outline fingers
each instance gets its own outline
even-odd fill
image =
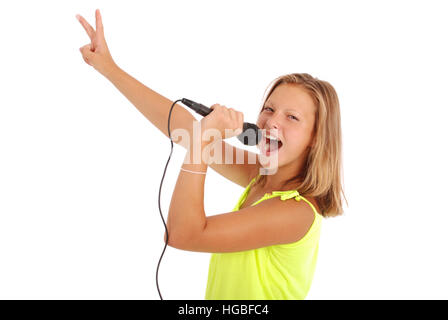
[[[210,107],[213,110],[218,110],[218,109],[222,112],[227,114],[227,116],[234,120],[236,120],[238,121],[243,119],[243,113],[236,110],[232,108],[228,108],[223,105],[217,104],[215,104]]]
[[[244,116],[242,112],[237,112],[238,116],[238,121],[241,126],[241,130],[243,128],[244,122]]]
[[[236,126],[238,127],[240,134],[243,130],[243,126],[244,122],[243,123],[244,117],[244,116],[242,112],[237,111],[232,108],[229,109],[232,119],[233,120],[236,122]]]
[[[81,47],[80,46],[80,50],[83,55],[87,55],[88,51],[90,51],[91,47],[91,44],[87,44],[85,45]]]
[[[96,15],[96,29],[100,34],[104,36],[104,31],[103,27],[101,14],[99,9],[97,9],[95,13]]]
[[[217,104],[215,104],[210,107],[210,108],[216,112],[224,114],[228,117],[230,117],[229,109],[227,108],[223,105]]]
[[[91,66],[92,66],[91,61],[90,63],[89,59],[91,56],[91,44],[88,44],[83,46],[79,49],[82,54],[84,61]]]
[[[93,44],[94,39],[95,35],[95,31],[91,25],[80,15],[76,15],[76,16],[78,20],[86,31]]]
[[[232,108],[228,108],[222,105],[218,104],[213,104],[210,108],[217,111],[214,112],[222,112],[225,116],[226,117],[230,119],[234,125],[234,126],[238,127],[241,131],[242,132],[244,121],[244,117],[243,113],[236,110]]]
[[[243,113],[236,110],[232,108],[230,108],[228,109],[232,118],[233,119],[237,121],[242,121],[243,119]]]
[[[230,108],[228,109],[229,113],[230,116],[233,121],[237,121],[238,120],[237,118],[237,114],[236,110],[232,109],[234,108]]]
[[[91,65],[87,59],[87,58],[83,56],[83,60],[88,64]]]

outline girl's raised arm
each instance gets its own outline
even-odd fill
[[[76,16],[79,21],[86,31],[91,41],[90,43],[80,48],[84,61],[95,69],[114,84],[114,85],[141,113],[165,135],[168,137],[168,118],[169,110],[173,102],[151,89],[147,87],[118,67],[111,55],[105,39],[102,19],[98,8],[95,13],[96,17],[96,30],[80,15]],[[172,133],[175,129],[183,129],[191,131],[193,122],[197,120],[187,110],[177,103],[172,112],[170,124],[170,129]],[[187,141],[177,140],[172,139],[174,142],[186,148],[188,147]]]
[[[146,86],[118,67],[111,55],[105,39],[102,19],[98,8],[95,13],[96,19],[96,30],[80,15],[76,16],[90,38],[91,42],[85,45],[80,48],[84,61],[95,69],[114,84],[114,85],[142,114],[166,136],[169,137],[168,130],[168,117],[170,108],[173,102]],[[254,159],[254,155],[243,149],[236,148],[222,141],[219,141],[223,157],[227,154],[232,154],[233,158],[231,163],[225,164],[224,158],[220,163],[214,163],[210,165],[213,169],[226,178],[244,187],[250,180],[259,164],[249,164],[247,159]],[[193,136],[193,123],[197,121],[191,113],[179,104],[176,104],[171,114],[170,127],[174,143],[189,149],[189,141],[185,141],[181,138],[177,139],[173,135],[173,131],[177,129],[182,129],[187,130],[191,139]],[[237,154],[244,154],[244,163],[237,163]]]

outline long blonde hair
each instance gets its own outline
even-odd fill
[[[319,207],[322,216],[329,217],[340,215],[343,213],[341,192],[344,197],[347,204],[341,181],[343,177],[342,158],[342,141],[340,111],[339,100],[336,92],[333,86],[326,81],[314,77],[306,73],[293,73],[277,77],[267,89],[271,88],[263,100],[262,108],[267,100],[275,89],[281,84],[285,83],[290,84],[296,84],[305,90],[312,98],[316,107],[315,112],[314,137],[315,141],[309,150],[304,166],[300,174],[286,181],[285,185],[291,183],[297,183],[297,189],[301,195],[314,197]],[[259,175],[254,184],[264,185],[266,181],[266,175]]]

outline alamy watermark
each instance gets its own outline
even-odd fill
[[[196,120],[193,124],[193,137],[191,137],[189,131],[185,129],[176,129],[171,132],[171,136],[173,140],[178,141],[181,139],[183,145],[189,146],[185,163],[199,164],[201,161],[209,165],[214,164],[245,164],[245,150],[237,148],[235,156],[233,154],[234,147],[223,148],[221,143],[218,142],[237,135],[242,134],[240,130],[225,129],[224,137],[219,130],[214,128],[201,130],[201,122]],[[261,166],[259,170],[260,174],[265,175],[272,175],[276,173],[278,169],[278,152],[272,152],[268,155],[263,151],[267,149],[266,129],[259,129],[263,132],[257,146],[259,153],[247,152],[247,164],[257,164],[257,159]],[[270,140],[270,150],[278,150],[278,140]],[[271,129],[270,134],[276,134],[276,129]],[[202,142],[207,142],[203,147]]]

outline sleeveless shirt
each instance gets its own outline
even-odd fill
[[[304,200],[310,205],[314,213],[314,221],[304,237],[293,243],[274,245],[245,251],[220,253],[211,253],[205,299],[209,300],[301,300],[305,298],[310,288],[317,260],[319,242],[322,217],[310,201],[301,196],[297,190],[274,191],[265,195],[250,206],[253,206],[264,200],[279,196],[282,201],[292,199],[299,201]],[[251,186],[255,181],[255,176],[246,188],[232,211],[238,211],[247,197]]]

